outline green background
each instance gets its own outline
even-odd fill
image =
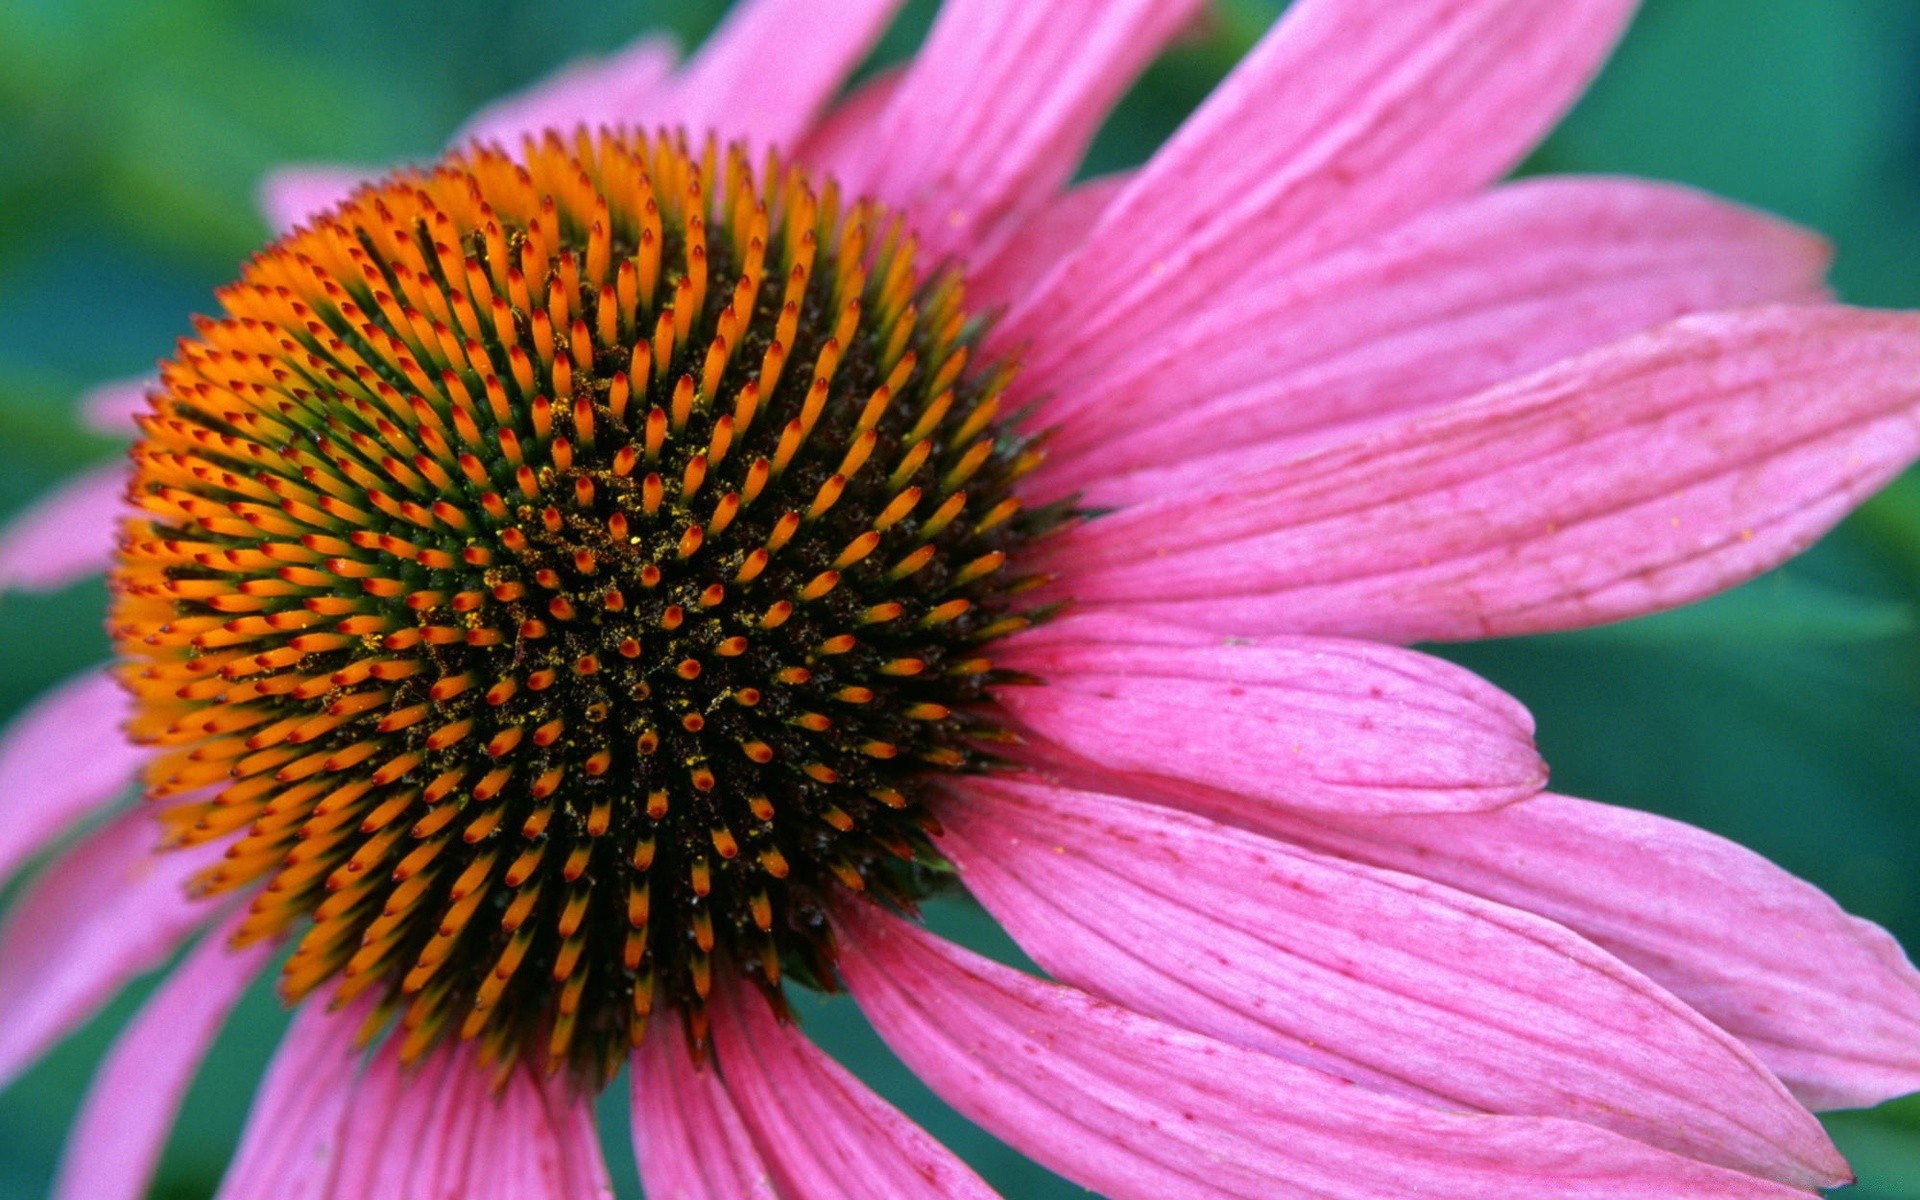
[[[148,369],[266,232],[250,202],[259,173],[282,160],[322,158],[377,162],[430,155],[473,108],[582,52],[612,48],[647,26],[666,26],[692,44],[710,27],[724,4],[476,0],[168,0],[7,0],[0,4],[0,518],[71,470],[117,453],[71,418],[72,398],[89,383]],[[1908,477],[1871,503],[1810,553],[1767,578],[1689,610],[1585,633],[1443,649],[1520,696],[1536,713],[1557,789],[1668,813],[1741,840],[1828,889],[1849,908],[1920,944],[1920,478]],[[1920,307],[1920,6],[1909,0],[1652,0],[1595,88],[1527,169],[1641,174],[1690,182],[1816,226],[1836,242],[1841,295],[1865,305]],[[191,1094],[155,1195],[210,1196],[284,1016],[260,989],[244,1005]],[[1090,172],[1142,160],[1272,20],[1278,0],[1223,0],[1205,34],[1152,69],[1100,136]],[[0,1200],[43,1195],[88,1071],[145,986],[139,987],[0,1098]],[[880,1046],[847,1003],[809,1005],[809,1031],[1015,1198],[1076,1194],[942,1108]],[[0,717],[105,653],[97,582],[52,595],[0,597]],[[1920,1101],[1829,1119],[1862,1179],[1851,1198],[1920,1197]],[[940,928],[999,954],[1009,950],[981,916],[954,904],[933,914]],[[626,1195],[636,1195],[620,1090],[605,1103],[609,1151]],[[910,53],[932,6],[913,4],[876,58]]]

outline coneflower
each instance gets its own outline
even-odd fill
[[[606,1196],[590,1101],[624,1069],[649,1196],[990,1196],[968,1168],[813,1047],[793,1024],[788,991],[848,989],[899,1056],[957,1109],[1046,1166],[1109,1197],[1791,1197],[1846,1181],[1849,1172],[1805,1105],[1869,1104],[1920,1085],[1920,980],[1891,940],[1764,862],[1685,826],[1546,794],[1525,710],[1473,676],[1401,645],[1611,621],[1701,597],[1783,561],[1920,453],[1920,319],[1827,303],[1817,238],[1672,186],[1577,178],[1494,185],[1578,92],[1630,15],[1620,0],[1302,0],[1154,159],[1133,175],[1066,186],[1108,104],[1197,10],[1196,2],[948,3],[914,63],[828,106],[893,5],[759,0],[680,71],[650,42],[489,111],[442,161],[339,190],[339,171],[282,175],[268,190],[283,228],[133,402],[131,474],[67,491],[0,541],[0,579],[46,585],[98,559],[101,489],[111,488],[114,678],[88,676],[27,713],[0,745],[0,869],[11,869],[139,777],[144,798],[45,868],[0,931],[0,1078],[10,1076],[131,977],[199,938],[113,1049],[78,1121],[58,1190],[85,1200],[141,1195],[187,1082],[235,999],[283,946],[280,991],[297,1009],[222,1189],[222,1197]],[[991,963],[920,928],[917,903],[958,881],[1053,979]]]

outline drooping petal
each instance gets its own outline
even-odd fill
[[[27,508],[0,532],[0,592],[12,589],[49,592],[105,570],[112,560],[119,531],[119,520],[127,511],[128,466],[118,461],[77,474]]]
[[[467,1157],[475,1151],[475,1107],[461,1103],[467,1092],[486,1093],[485,1079],[476,1072],[460,1072],[455,1057],[443,1051],[410,1069],[403,1069],[396,1054],[384,1046],[368,1058],[354,1082],[340,1128],[338,1161],[326,1194],[331,1197],[382,1196],[396,1200],[424,1192],[429,1183],[439,1186],[442,1194],[466,1197],[470,1191]]]
[[[447,1200],[547,1200],[610,1200],[613,1191],[599,1150],[590,1097],[563,1080],[542,1080],[522,1066],[496,1092],[493,1071],[478,1064],[474,1045],[444,1044],[414,1068],[399,1063],[399,1040],[391,1037],[369,1056],[354,1041],[372,1007],[363,1001],[331,1013],[322,1001],[303,1004],[264,1079],[218,1200]]]
[[[372,1007],[364,1000],[334,1013],[323,1003],[301,1004],[256,1092],[239,1145],[216,1194],[216,1200],[329,1200],[342,1151],[342,1126],[360,1076],[364,1055],[354,1044],[354,1035]]]
[[[842,973],[863,1010],[892,1048],[932,1088],[963,1114],[1042,1164],[1115,1200],[1376,1200],[1384,1194],[1417,1195],[1427,1200],[1614,1200],[1641,1196],[1675,1200],[1784,1200],[1807,1192],[1688,1159],[1577,1121],[1446,1112],[1376,1093],[1277,1057],[1197,1034],[997,965],[868,906],[842,914]]]
[[[104,383],[91,388],[79,398],[78,407],[85,424],[99,432],[115,436],[131,436],[135,431],[133,417],[147,408],[146,394],[157,387],[157,381],[149,377]]]
[[[1406,875],[1330,858],[1157,805],[1010,778],[975,781],[940,806],[941,846],[972,892],[1049,975],[1146,1014],[1410,1098],[1478,1111],[1576,1119],[1691,1157],[1800,1186],[1831,1185],[1847,1170],[1818,1123],[1736,1039],[1612,956],[1553,922]]]
[[[1096,614],[1052,621],[995,656],[1007,666],[1045,679],[1045,685],[1000,688],[998,700],[1023,728],[1111,771],[1166,778],[1300,808],[1377,813],[1468,810],[1499,806],[1533,794],[1544,784],[1547,772],[1532,743],[1532,719],[1518,703],[1464,669],[1412,651],[1342,638],[1226,639],[1167,623]]]
[[[1052,543],[1050,566],[1066,575],[1063,587],[1084,604],[1119,605],[1222,631],[1332,633],[1402,642],[1510,635],[1597,624],[1686,603],[1743,581],[1802,549],[1920,454],[1920,316],[1820,307],[1776,307],[1690,317],[1554,366],[1376,437],[1131,508],[1075,528]]]
[[[564,1077],[548,1078],[526,1069],[519,1072],[506,1091],[504,1109],[483,1107],[481,1139],[497,1134],[519,1141],[518,1149],[504,1154],[495,1173],[497,1200],[516,1200],[523,1196],[563,1195],[588,1200],[612,1200],[613,1191],[600,1144],[592,1095],[582,1091]],[[492,1105],[491,1093],[484,1103]]]
[[[361,184],[385,173],[385,168],[331,163],[308,163],[274,169],[263,177],[256,191],[256,203],[271,229],[278,235],[286,232],[343,201]]]
[[[421,1067],[400,1064],[397,1039],[389,1039],[368,1062],[343,1127],[341,1160],[331,1196],[336,1200],[375,1196],[389,1200],[516,1200],[553,1197],[584,1200],[611,1200],[612,1194],[592,1116],[592,1098],[564,1079],[546,1080],[522,1065],[496,1093],[492,1070],[479,1064],[472,1043],[442,1045]]]
[[[0,732],[0,884],[4,884],[20,866],[80,820],[121,795],[131,786],[149,752],[129,742],[122,728],[131,710],[127,694],[107,673],[96,669],[71,679],[38,699]]]
[[[1117,173],[1079,183],[1040,206],[984,261],[976,261],[967,276],[967,293],[970,303],[984,310],[1016,302],[1080,245],[1104,209],[1123,188],[1130,177],[1128,173]]]
[[[661,1029],[648,1036],[633,1057],[631,1080],[634,1147],[646,1195],[674,1200],[778,1200],[770,1173],[761,1159],[733,1101],[712,1063],[696,1066],[678,1029]]]
[[[783,1200],[840,1200],[854,1179],[869,1194],[895,1200],[993,1200],[998,1195],[945,1148],[820,1051],[796,1029],[778,1023],[761,997],[727,992],[720,1000],[712,1026],[722,1078]]]
[[[1395,225],[1423,209],[1478,189],[1510,170],[1583,89],[1631,16],[1634,0],[1436,0],[1410,20],[1403,0],[1306,0],[1293,4],[1275,27],[1150,162],[1103,216],[1082,253],[1016,309],[1000,332],[1009,342],[1036,341],[1024,383],[1036,395],[1061,389],[1082,363],[1104,362],[1133,351],[1180,314],[1217,301],[1254,272],[1274,275],[1345,243]]]
[[[922,250],[935,260],[952,253],[973,255],[998,243],[1026,213],[1034,211],[1066,185],[1103,118],[1128,84],[1202,8],[1198,0],[1059,0],[1046,4],[1007,4],[992,0],[948,0],[873,132],[837,165],[851,188],[878,196],[914,216]]]
[[[516,154],[524,136],[538,137],[548,129],[567,131],[581,124],[588,127],[648,124],[648,104],[666,83],[678,58],[678,46],[671,37],[646,33],[610,54],[576,60],[522,91],[491,102],[470,117],[450,141],[455,147],[471,141],[490,142]]]
[[[0,1087],[13,1078],[55,1042],[93,1014],[131,979],[163,963],[197,930],[217,914],[212,904],[187,898],[184,888],[189,876],[220,856],[218,844],[158,853],[159,830],[149,811],[137,810],[121,816],[50,864],[11,907],[0,931]]]
[[[224,944],[239,922],[236,918],[209,932],[190,955],[164,981],[118,1038],[95,1074],[67,1140],[53,1194],[57,1200],[140,1200],[145,1196],[181,1104],[201,1062],[232,1009],[273,955],[274,946],[266,941],[236,952]]]
[[[582,1200],[612,1200],[613,1193],[600,1145],[591,1096],[564,1078],[547,1080],[522,1069],[499,1104],[489,1092],[478,1097],[480,1128],[477,1141],[498,1140],[501,1145],[490,1165],[487,1154],[478,1155],[477,1171],[486,1172],[492,1179],[491,1194],[483,1189],[478,1200],[519,1200],[523,1197],[565,1196]],[[423,1192],[421,1200],[437,1197],[438,1192]]]
[[[1367,820],[1240,810],[1222,817],[1322,850],[1424,877],[1543,916],[1572,928],[1659,982],[1720,1026],[1746,1041],[1806,1104],[1816,1108],[1860,1107],[1920,1090],[1920,976],[1892,938],[1878,927],[1845,914],[1827,895],[1744,848],[1697,828],[1649,814],[1548,793],[1499,811],[1458,817]]]
[[[711,127],[724,139],[746,138],[757,154],[774,145],[793,148],[882,34],[902,0],[840,0],[828,5],[814,0],[748,0],[736,6],[644,115],[647,124],[683,124],[697,137]]]
[[[1040,408],[1035,425],[1057,425],[1038,486],[1049,493],[1084,489],[1083,503],[1102,508],[1176,493],[1218,477],[1285,460],[1484,389],[1690,312],[1822,298],[1828,246],[1814,234],[1687,189],[1624,179],[1552,178],[1527,181],[1466,198],[1295,271],[1247,279],[1220,299],[1158,329],[1148,342]]]

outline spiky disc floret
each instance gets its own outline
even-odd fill
[[[527,145],[522,162],[483,148],[376,186],[258,255],[164,371],[134,455],[139,519],[126,528],[113,617],[141,738],[164,748],[148,777],[177,843],[234,838],[224,861],[196,881],[209,892],[260,884],[242,939],[304,931],[285,969],[284,991],[296,999],[335,979],[343,996],[378,988],[414,1056],[455,1030],[504,1062],[531,1053],[605,1072],[658,1006],[677,1010],[698,1038],[715,972],[747,973],[777,1001],[781,975],[830,984],[834,957],[823,909],[835,888],[867,889],[907,905],[927,886],[927,773],[978,769],[994,726],[985,643],[1026,623],[1006,556],[1060,516],[1022,510],[1010,487],[1036,455],[996,421],[1009,367],[969,363],[977,334],[952,273],[922,279],[900,221],[770,158],[757,178],[741,151],[690,150],[681,136],[584,133]]]

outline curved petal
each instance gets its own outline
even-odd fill
[[[0,532],[0,592],[16,588],[34,591],[52,591],[104,570],[112,563],[122,516],[127,512],[126,493],[130,469],[118,461],[76,475],[28,507]]]
[[[982,309],[1015,303],[1081,244],[1100,214],[1127,183],[1131,174],[1122,172],[1082,182],[1049,200],[1032,212],[990,256],[976,265],[967,278],[968,300]]]
[[[151,751],[131,744],[122,729],[131,711],[129,696],[105,670],[92,670],[72,679],[39,698],[0,732],[0,886],[25,862],[75,824],[127,792]]]
[[[736,5],[645,115],[648,123],[683,124],[696,136],[711,128],[724,139],[745,138],[759,148],[796,145],[885,30],[902,0],[839,0],[829,5],[813,0],[750,0]]]
[[[695,1066],[684,1039],[676,1029],[657,1029],[647,1037],[632,1059],[631,1090],[634,1147],[646,1196],[675,1200],[778,1200],[771,1174],[757,1152],[735,1104],[711,1063]]]
[[[92,429],[113,436],[131,436],[135,431],[134,416],[147,410],[146,394],[157,387],[157,381],[150,376],[103,383],[90,389],[79,398],[78,405],[83,421]]]
[[[357,1034],[373,1007],[363,1000],[335,1013],[321,1003],[303,1003],[255,1098],[241,1144],[219,1194],[219,1200],[404,1200],[527,1200],[550,1197],[611,1200],[612,1188],[599,1152],[591,1098],[564,1082],[541,1079],[523,1065],[496,1089],[493,1071],[480,1065],[470,1043],[446,1043],[415,1067],[400,1064],[398,1040],[391,1037],[369,1056],[357,1048]]]
[[[517,1200],[524,1196],[562,1195],[583,1200],[612,1200],[613,1191],[600,1144],[593,1096],[578,1090],[564,1077],[550,1078],[527,1069],[520,1071],[505,1091],[504,1110],[488,1095],[483,1110],[482,1140],[497,1135],[509,1144],[493,1174],[498,1200]],[[519,1141],[517,1156],[510,1144]]]
[[[1300,0],[1146,166],[1103,216],[1083,251],[1013,312],[999,333],[1010,342],[1036,341],[1023,378],[1032,395],[1066,389],[1080,363],[1111,361],[1146,343],[1182,313],[1217,300],[1256,273],[1272,275],[1491,182],[1513,167],[1583,89],[1630,18],[1635,0],[1432,0],[1411,20],[1402,0]]]
[[[1145,501],[1342,441],[1692,312],[1773,302],[1821,300],[1829,247],[1812,233],[1684,188],[1624,179],[1548,178],[1494,189],[1432,211],[1395,230],[1278,276],[1250,279],[1234,288],[1230,303],[1211,304],[1157,331],[1150,343],[1038,411],[1037,424],[1058,424],[1038,484],[1049,493],[1082,489],[1084,502],[1097,508]]]
[[[1807,1188],[1845,1179],[1846,1166],[1816,1121],[1742,1044],[1617,959],[1552,922],[1409,876],[1373,870],[1158,806],[1019,779],[976,780],[940,807],[941,845],[973,893],[1048,974],[1146,1014],[1410,1098],[1486,1112],[1576,1119],[1703,1161]]]
[[[1384,1180],[1399,1194],[1434,1200],[1609,1200],[1641,1196],[1675,1200],[1784,1200],[1807,1192],[1695,1161],[1574,1121],[1447,1112],[1388,1097],[1279,1058],[1175,1027],[988,961],[867,906],[842,914],[842,972],[855,998],[881,1035],[924,1081],[964,1115],[1043,1164],[1113,1199],[1379,1200]]]
[[[220,844],[156,853],[159,831],[150,813],[141,808],[115,820],[48,866],[12,906],[0,931],[0,1087],[13,1078],[56,1041],[91,1016],[132,978],[160,965],[217,912],[211,904],[187,898],[188,877],[220,856]]]
[[[205,1055],[234,1006],[271,959],[276,947],[266,941],[236,952],[224,944],[239,922],[237,916],[207,934],[193,952],[170,974],[118,1038],[94,1076],[66,1144],[53,1194],[56,1200],[140,1200],[145,1196],[183,1099]]]
[[[471,141],[495,143],[512,152],[524,137],[537,135],[549,128],[566,130],[578,125],[595,126],[645,125],[649,119],[648,102],[658,94],[670,76],[678,58],[678,44],[669,36],[647,33],[610,54],[576,60],[520,92],[492,101],[473,115],[450,140],[455,146]]]
[[[1748,579],[1799,552],[1920,454],[1920,316],[1820,306],[1771,308],[1690,317],[1536,373],[1378,437],[1188,491],[1074,528],[1049,544],[1050,564],[1076,598],[1239,633],[1312,632],[1404,642],[1512,635],[1603,623],[1686,603]]]
[[[328,1200],[342,1148],[342,1126],[360,1076],[364,1055],[355,1044],[355,1033],[372,1008],[365,1000],[335,1012],[318,1002],[300,1005],[253,1099],[239,1145],[216,1194],[216,1200]]]
[[[946,1149],[821,1052],[796,1029],[778,1022],[760,996],[723,991],[712,1028],[724,1086],[755,1142],[783,1200],[837,1200],[847,1194],[849,1180],[857,1180],[869,1194],[895,1200],[993,1200],[998,1195]]]
[[[855,153],[863,140],[871,135],[875,125],[888,108],[904,74],[905,66],[896,65],[878,70],[827,111],[801,141],[794,158],[823,171],[832,172],[845,156]]]
[[[1743,847],[1696,828],[1649,814],[1548,793],[1499,811],[1457,817],[1369,820],[1238,810],[1225,818],[1355,860],[1413,873],[1565,924],[1639,969],[1748,1044],[1810,1107],[1861,1107],[1920,1090],[1920,977],[1894,940],[1878,927],[1845,914],[1828,896]]]
[[[387,168],[326,163],[308,163],[274,169],[263,177],[256,190],[256,203],[275,235],[283,233],[346,200],[363,182],[386,173]]]
[[[384,1045],[367,1059],[353,1083],[338,1137],[338,1159],[326,1195],[342,1200],[361,1196],[402,1198],[418,1195],[471,1195],[467,1158],[475,1152],[476,1100],[485,1099],[486,1077],[477,1071],[459,1071],[456,1056],[443,1051],[410,1068],[403,1068],[390,1048]]]
[[[475,1200],[522,1200],[527,1197],[565,1196],[570,1200],[613,1200],[613,1190],[600,1147],[592,1096],[576,1089],[566,1078],[536,1078],[530,1069],[521,1070],[500,1099],[483,1090],[473,1100],[478,1121],[476,1143],[492,1147],[475,1155],[471,1168],[475,1178],[491,1184],[478,1190]],[[437,1200],[443,1190],[421,1190],[418,1200]]]
[[[1546,781],[1546,769],[1532,744],[1533,721],[1518,703],[1464,669],[1412,651],[1346,639],[1308,638],[1226,639],[1170,624],[1097,614],[1066,616],[1008,645],[1000,662],[1044,679],[1046,686],[1008,686],[995,694],[1020,726],[1108,770],[1187,783],[1292,807],[1376,813],[1469,810],[1503,805],[1535,793]]]
[[[1025,214],[1039,208],[1068,182],[1106,114],[1124,90],[1165,44],[1202,10],[1200,0],[1059,0],[1046,4],[1008,4],[995,0],[947,0],[890,104],[871,131],[838,166],[851,189],[871,193],[914,215],[922,250],[933,260],[995,246]]]
[[[438,1200],[452,1195],[477,1200],[564,1197],[570,1200],[612,1200],[613,1193],[599,1147],[591,1097],[563,1078],[548,1079],[523,1064],[496,1090],[493,1071],[478,1063],[471,1044],[449,1044],[435,1054],[442,1061],[423,1072],[399,1064],[397,1039],[389,1039],[370,1063],[350,1119],[355,1122],[377,1121],[384,1129],[381,1152],[362,1168],[358,1148],[373,1141],[348,1134],[334,1198],[346,1200],[375,1195],[393,1200]],[[395,1086],[373,1093],[387,1099],[383,1106],[368,1094],[390,1074]],[[362,1177],[372,1186],[357,1186]]]

